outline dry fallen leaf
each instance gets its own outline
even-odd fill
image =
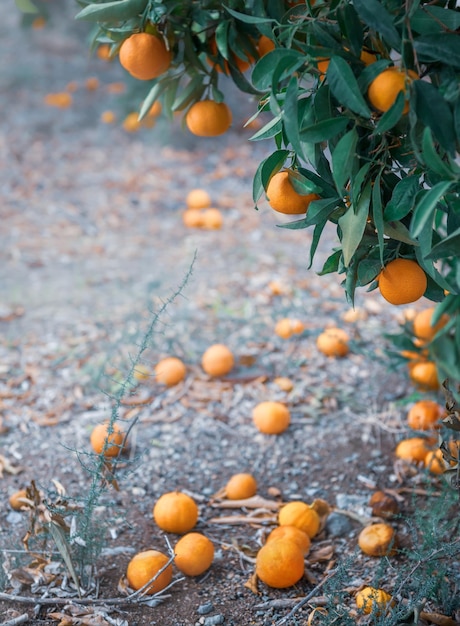
[[[255,594],[259,596],[260,592],[258,589],[258,584],[257,586],[258,579],[257,574],[254,572],[244,584],[244,586],[254,593]]]
[[[246,499],[236,500],[223,500],[219,502],[212,503],[212,506],[216,508],[263,508],[271,510],[276,510],[283,506],[284,502],[275,501],[266,499],[260,496],[256,495]]]

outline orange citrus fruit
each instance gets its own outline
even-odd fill
[[[316,344],[318,350],[327,356],[338,357],[343,357],[347,355],[349,351],[348,340],[349,342],[349,336],[345,331],[339,328],[331,327],[326,329],[317,337]]]
[[[249,498],[255,495],[257,491],[257,482],[253,475],[249,473],[239,473],[232,476],[228,481],[225,488],[226,497],[231,500],[236,500]]]
[[[380,292],[384,299],[394,305],[407,304],[415,301],[422,297],[427,287],[427,278],[425,272],[416,261],[408,259],[396,258],[388,263],[380,273],[378,277],[378,285]]]
[[[53,93],[47,94],[44,98],[44,102],[49,106],[54,106],[58,108],[68,108],[72,105],[73,101],[72,94],[65,92],[61,92],[59,93]]]
[[[294,501],[288,503],[281,508],[278,515],[278,522],[280,526],[294,526],[306,533],[311,540],[318,533],[320,526],[320,517],[313,507],[301,501]]]
[[[261,35],[257,43],[257,50],[260,57],[264,56],[275,48],[275,44],[272,39],[264,35]]]
[[[307,533],[295,526],[287,525],[277,527],[271,531],[266,540],[266,543],[276,540],[287,541],[291,541],[295,543],[304,555],[308,554],[311,544],[311,540]]]
[[[202,228],[204,223],[203,218],[203,211],[199,209],[186,209],[182,214],[183,223],[186,227],[191,228]]]
[[[201,361],[203,369],[209,376],[216,377],[223,376],[229,373],[234,368],[234,358],[233,354],[229,348],[223,344],[213,344],[203,353]]]
[[[407,72],[395,67],[391,67],[382,71],[370,84],[367,95],[372,106],[377,110],[381,112],[385,112],[391,108],[400,92],[407,93],[409,84],[415,79],[419,78],[417,74],[411,70]],[[406,114],[409,110],[409,103],[406,101],[403,111]]]
[[[144,32],[133,34],[122,42],[119,52],[119,59],[122,67],[130,73],[134,77],[140,80],[150,80],[158,77],[164,73],[169,69],[172,58],[171,52],[167,49],[163,39],[152,34]]]
[[[413,332],[416,337],[424,341],[431,341],[438,332],[440,330],[446,325],[449,320],[449,316],[447,314],[443,314],[436,324],[432,327],[431,321],[436,307],[430,307],[416,314],[413,320]]]
[[[208,64],[214,67],[217,72],[227,75],[230,73],[229,64],[227,60],[223,58],[223,69],[220,63],[211,58],[207,59]],[[251,61],[239,57],[232,53],[232,56],[231,56],[233,64],[238,68],[240,72],[244,73],[251,65]],[[215,57],[219,54],[218,53],[215,37],[212,37],[209,42],[209,50],[212,56]]]
[[[164,494],[158,499],[153,508],[153,516],[155,521],[159,528],[167,532],[182,534],[190,531],[196,525],[198,518],[198,507],[194,500],[188,495],[181,492],[175,491]]]
[[[9,504],[12,509],[16,511],[19,511],[26,508],[30,507],[29,501],[27,495],[27,489],[21,489],[12,494],[9,498]]]
[[[265,434],[279,434],[285,431],[288,427],[290,423],[290,413],[288,408],[282,403],[274,401],[265,401],[258,404],[253,410],[252,416],[255,425],[259,431]]]
[[[428,443],[429,443],[426,439],[419,437],[415,437],[411,438],[408,438],[401,441],[397,444],[395,451],[396,456],[401,459],[413,462],[423,462],[429,450]]]
[[[270,179],[266,192],[269,204],[275,211],[285,214],[302,214],[306,212],[310,203],[314,200],[320,199],[317,194],[310,194],[302,195],[297,192],[290,181],[288,171],[284,170],[276,173]]]
[[[220,210],[216,208],[208,208],[203,210],[202,216],[203,224],[203,228],[210,230],[217,230],[221,228],[223,224],[223,219],[222,214]]]
[[[186,367],[182,360],[176,357],[166,357],[158,362],[154,370],[156,381],[167,386],[174,386],[184,379],[186,374]]]
[[[444,460],[443,455],[441,449],[435,449],[437,450],[432,450],[427,453],[424,460],[425,467],[432,473],[437,475],[442,474],[446,471],[447,465]]]
[[[186,205],[188,209],[203,209],[211,207],[212,202],[209,194],[205,189],[196,188],[198,189],[193,189],[187,194],[186,199]]]
[[[263,547],[258,551],[256,558],[256,574],[262,582],[273,588],[287,588],[299,582],[303,575],[305,567],[303,554],[295,542],[289,541],[276,540],[265,543]]]
[[[96,54],[99,59],[104,60],[110,60],[111,56],[110,54],[111,52],[111,47],[108,43],[104,43],[99,45],[96,51]]]
[[[392,596],[383,590],[368,586],[358,592],[355,598],[357,608],[362,610],[365,614],[369,614],[373,613],[379,615],[381,611],[387,609],[388,605],[391,605],[392,601]]]
[[[294,334],[299,334],[304,331],[305,327],[301,320],[289,318],[283,318],[277,322],[275,326],[275,334],[284,339],[288,339]]]
[[[214,547],[212,542],[209,538],[202,534],[197,532],[192,532],[184,535],[176,544],[174,548],[174,561],[176,566],[181,572],[187,576],[197,576],[202,574],[211,566],[214,556]]]
[[[428,430],[435,427],[437,425],[442,414],[442,408],[437,402],[430,400],[422,400],[415,403],[410,409],[407,416],[407,419],[409,427],[415,430]]]
[[[395,540],[395,531],[393,527],[386,523],[381,522],[369,525],[362,529],[358,537],[358,544],[361,550],[366,554],[370,556],[386,556],[391,554],[394,552]]]
[[[159,592],[169,585],[172,579],[173,570],[171,564],[166,566],[169,560],[167,556],[161,552],[156,550],[146,550],[135,555],[128,564],[126,575],[130,587],[135,590],[141,589],[145,585],[153,578],[157,576],[145,593],[151,595]],[[159,575],[159,572],[164,566],[165,568]]]
[[[422,388],[425,389],[435,390],[439,388],[439,382],[436,364],[431,361],[420,361],[413,363],[409,371],[409,375],[412,381]]]
[[[90,436],[90,442],[93,449],[96,454],[104,454],[105,457],[115,457],[119,455],[123,449],[126,443],[126,435],[118,425],[113,424],[110,434],[109,432],[109,423],[107,422],[96,425],[93,429]]]
[[[211,137],[218,136],[226,132],[230,128],[232,121],[232,114],[230,109],[225,102],[218,102],[208,99],[194,103],[187,112],[185,118],[186,124],[190,132],[196,136],[205,137]]]

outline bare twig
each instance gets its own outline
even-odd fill
[[[0,626],[16,626],[20,624],[23,624],[29,621],[30,617],[27,613],[25,613],[9,620],[2,622]]]

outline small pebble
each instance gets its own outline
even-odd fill
[[[225,619],[223,615],[219,614],[204,618],[203,626],[216,626],[220,624],[223,624]]]
[[[332,512],[328,517],[326,523],[326,530],[329,535],[333,537],[341,537],[345,536],[353,530],[352,524],[348,517],[340,513]]]
[[[215,609],[211,602],[208,602],[204,604],[199,606],[197,610],[198,614],[202,615],[206,615]]]

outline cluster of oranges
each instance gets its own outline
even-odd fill
[[[212,201],[208,191],[198,188],[190,191],[186,197],[186,208],[182,215],[183,222],[186,227],[203,229],[208,230],[217,230],[221,228],[223,224],[223,217],[221,212],[218,208],[212,207]]]

